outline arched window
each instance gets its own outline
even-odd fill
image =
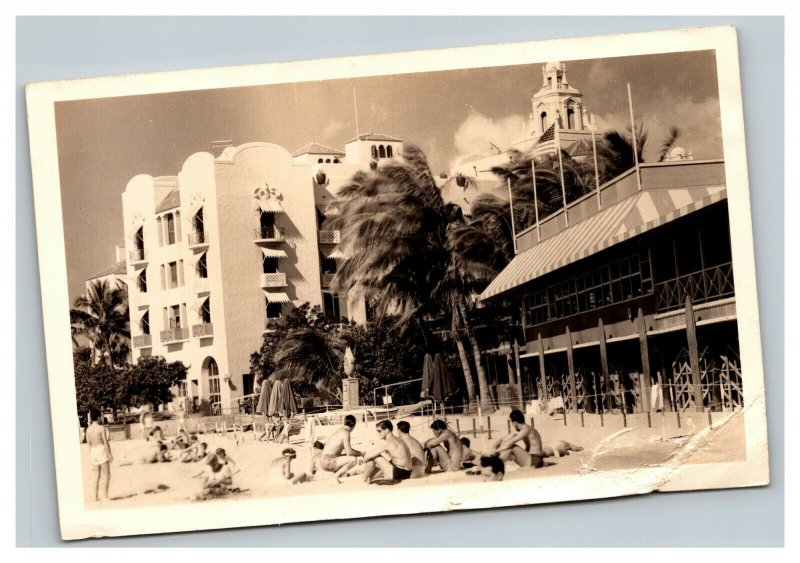
[[[331,159],[329,158],[324,161],[327,163],[331,163]]]
[[[211,319],[210,298],[206,298],[201,308],[200,313],[202,320],[203,324],[211,324]]]
[[[576,128],[575,127],[575,113],[573,107],[569,107],[567,111],[567,128],[571,130]]]
[[[140,325],[141,330],[142,334],[146,335],[150,334],[150,328],[149,311],[146,311],[142,317]]]
[[[318,161],[318,163],[323,163],[323,159],[321,158],[319,158]]]
[[[385,148],[383,145],[379,145],[379,158],[385,158],[386,156]]]
[[[204,242],[204,219],[203,208],[201,207],[195,214],[192,221],[195,234],[198,242]]]
[[[140,227],[136,232],[134,238],[134,243],[136,250],[140,251],[144,251],[144,240],[143,227]]]
[[[171,245],[175,244],[176,239],[175,226],[175,219],[172,213],[165,215],[167,230],[167,245]]]
[[[547,84],[548,88],[552,88],[552,77],[547,77]]]
[[[207,255],[208,254],[204,252],[200,257],[197,262],[197,271],[198,277],[203,279],[208,278]]]
[[[147,283],[146,274],[147,268],[144,268],[137,278],[137,282],[138,288],[141,293],[147,293]]]
[[[371,148],[371,154],[372,158],[377,158],[378,156],[378,154],[377,149],[375,145],[372,145]]]
[[[266,318],[268,322],[273,319],[281,318],[282,314],[282,304],[277,302],[273,303],[266,299]]]
[[[337,158],[335,158],[333,161],[333,163],[338,163],[336,164],[340,163],[340,160]]]
[[[387,152],[387,156],[388,158],[392,158],[393,156],[393,151],[392,146],[388,145],[386,150]]]
[[[220,402],[221,400],[221,396],[219,376],[219,369],[217,363],[213,358],[209,357],[206,361],[206,369],[204,370],[207,374],[209,390],[209,403],[211,403],[213,413],[219,413],[221,408]]]
[[[541,127],[542,132],[546,131],[547,125],[547,113],[545,112],[540,113]]]

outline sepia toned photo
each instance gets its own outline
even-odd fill
[[[386,55],[28,85],[27,100],[62,538],[71,539],[495,507],[672,491],[764,485],[769,482],[763,376],[735,28],[711,28]]]

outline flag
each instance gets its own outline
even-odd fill
[[[556,124],[555,122],[539,137],[538,143],[542,143],[554,140],[555,136],[555,130]]]

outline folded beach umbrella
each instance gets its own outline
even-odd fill
[[[286,415],[290,417],[298,413],[298,410],[295,397],[293,392],[291,388],[290,381],[287,379],[282,382],[284,385],[284,401],[285,405]]]
[[[284,395],[284,387],[281,381],[276,381],[272,388],[270,397],[268,413],[267,414],[271,416],[281,414],[285,414]]]
[[[426,353],[423,360],[422,381],[422,385],[420,397],[423,398],[427,398],[431,397],[432,385],[433,359],[429,353]]]
[[[269,406],[270,396],[272,388],[272,384],[266,379],[262,382],[261,390],[255,412],[258,413],[265,414],[266,416]]]
[[[451,374],[445,364],[441,354],[437,353],[432,360],[431,379],[431,389],[430,393],[433,399],[439,402],[443,402],[451,395],[456,392],[457,388],[456,384]]]

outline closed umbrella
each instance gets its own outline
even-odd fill
[[[432,362],[431,377],[431,395],[433,399],[439,402],[443,402],[457,390],[456,384],[451,374],[443,361],[441,354],[437,353],[434,357]]]
[[[286,414],[287,418],[293,416],[299,412],[298,411],[295,397],[290,385],[288,378],[282,382],[284,385],[284,401]]]
[[[422,387],[420,397],[423,398],[431,398],[432,386],[433,360],[430,354],[426,353],[423,360],[422,381]]]
[[[281,381],[277,381],[273,386],[270,397],[268,412],[267,414],[271,416],[282,414],[285,409],[283,401],[284,393],[284,388]]]
[[[272,388],[272,384],[266,379],[262,383],[261,389],[255,413],[267,414],[269,406],[270,396]]]

